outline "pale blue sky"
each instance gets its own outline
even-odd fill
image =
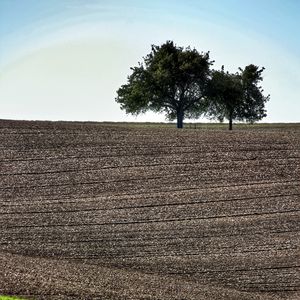
[[[300,0],[209,0],[187,0],[183,1],[159,0],[146,1],[140,0],[46,0],[0,0],[0,118],[22,119],[75,120],[117,121],[164,121],[164,117],[150,113],[136,118],[125,114],[114,101],[117,89],[125,83],[131,67],[137,64],[150,50],[151,44],[160,44],[170,39],[175,41],[179,46],[194,46],[200,51],[210,51],[211,57],[215,62],[214,67],[219,68],[223,63],[226,69],[233,72],[237,69],[251,63],[266,67],[263,85],[266,94],[271,93],[271,99],[267,106],[268,117],[262,121],[269,122],[300,122],[300,41],[298,32],[300,27]]]

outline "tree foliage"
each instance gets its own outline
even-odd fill
[[[210,70],[212,63],[208,53],[200,53],[195,49],[178,47],[170,40],[160,46],[152,45],[151,52],[136,66],[131,68],[132,72],[128,77],[128,81],[118,89],[116,100],[127,113],[136,114],[144,113],[149,110],[165,114],[168,120],[177,120],[177,127],[182,129],[184,117],[197,118],[204,114],[209,117],[221,121],[228,118],[230,131],[234,120],[240,121],[255,122],[266,116],[265,103],[269,100],[269,96],[264,96],[261,85],[263,68],[251,64],[233,74],[224,71],[224,67],[220,70]]]
[[[209,85],[209,90],[207,100],[207,107],[206,114],[209,116],[223,122],[224,118],[229,119],[229,129],[232,130],[232,124],[234,120],[245,121],[252,123],[261,119],[266,116],[265,103],[269,100],[269,96],[263,96],[263,89],[259,85],[262,80],[262,73],[264,69],[251,64],[242,69],[240,67],[239,72],[233,74],[225,72],[223,66],[221,71],[216,70],[212,71],[212,76]]]
[[[138,66],[131,68],[132,73],[128,78],[127,84],[121,86],[117,92],[117,96],[116,100],[127,113],[136,114],[142,113],[151,110],[155,112],[163,112],[169,120],[177,119],[177,127],[182,129],[184,117],[199,117],[204,111],[205,96],[210,76],[210,66],[213,64],[209,57],[209,53],[199,53],[196,49],[177,47],[172,41],[168,41],[160,46],[153,45],[151,51]]]
[[[265,68],[264,67],[260,68],[256,65],[250,64],[243,69],[239,68],[240,72],[239,76],[240,76],[243,87],[243,97],[244,101],[243,112],[243,118],[247,121],[252,123],[266,117],[265,103],[270,100],[270,95],[264,96],[263,93],[264,91],[260,85],[263,79],[262,74]]]

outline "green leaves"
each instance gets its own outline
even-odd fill
[[[239,69],[240,73],[231,74],[227,72],[224,72],[224,68],[220,71],[213,71],[211,80],[209,84],[209,89],[207,101],[207,109],[206,114],[212,118],[220,120],[227,119],[232,123],[233,120],[246,121],[252,123],[261,119],[266,116],[265,106],[265,102],[269,100],[269,96],[264,97],[262,88],[258,85],[262,79],[262,73],[264,68],[259,69],[259,67],[252,65],[248,65],[243,69]]]
[[[211,62],[210,62],[208,53],[201,54],[195,49],[177,47],[172,41],[168,41],[160,46],[152,45],[152,51],[145,57],[143,62],[137,67],[132,68],[133,73],[128,78],[128,83],[122,86],[117,92],[118,95],[116,100],[127,113],[138,114],[150,110],[157,112],[164,112],[167,118],[171,120],[185,117],[183,115],[202,114],[201,108],[204,106],[199,104],[204,101],[206,86],[209,79]]]
[[[198,118],[203,114],[212,118],[220,120],[227,119],[234,120],[254,122],[266,116],[266,112],[264,108],[265,103],[270,98],[262,95],[263,89],[258,85],[262,80],[262,73],[265,68],[260,68],[252,64],[247,66],[238,73],[232,74],[224,71],[224,67],[219,71],[210,69],[213,63],[210,59],[209,53],[200,53],[195,49],[178,47],[170,40],[160,46],[152,45],[150,52],[137,67],[131,68],[132,73],[128,78],[128,82],[118,89],[116,100],[127,113],[138,114],[151,110],[157,112],[164,112],[167,119],[172,120],[177,119],[178,127],[182,127],[182,122],[184,117]]]

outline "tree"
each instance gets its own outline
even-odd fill
[[[264,96],[263,94],[264,90],[262,88],[259,84],[263,81],[262,73],[265,69],[264,67],[260,68],[252,64],[245,67],[245,69],[239,68],[241,81],[243,86],[243,100],[244,98],[243,107],[243,115],[246,120],[251,123],[262,119],[267,116],[265,108],[265,103],[270,100],[270,95]]]
[[[229,130],[232,130],[233,120],[243,121],[245,120],[252,123],[261,119],[266,116],[265,104],[269,99],[269,95],[264,97],[262,88],[258,85],[262,80],[262,73],[264,69],[251,64],[245,67],[245,69],[239,69],[240,73],[230,74],[229,72],[225,72],[223,66],[221,71],[214,70],[212,73],[207,100],[207,115],[222,122],[225,118],[229,120]]]
[[[204,111],[204,100],[207,87],[210,77],[210,67],[213,63],[209,58],[209,52],[205,53],[199,53],[196,49],[177,47],[172,41],[168,41],[160,46],[152,45],[152,51],[147,56],[143,58],[143,62],[132,68],[132,73],[128,78],[128,83],[120,87],[117,92],[116,100],[127,113],[136,114],[142,113],[150,110],[156,112],[164,112],[168,120],[177,119],[177,128],[183,128],[183,121],[185,117],[199,117]]]
[[[229,130],[232,130],[232,126],[233,120],[238,118],[242,104],[243,93],[240,79],[237,75],[224,72],[223,66],[221,71],[213,71],[211,80],[209,86],[209,94],[207,100],[207,112],[209,116],[213,118],[217,118],[221,123],[225,118],[229,120]]]

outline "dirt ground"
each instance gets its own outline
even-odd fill
[[[300,125],[236,130],[232,132],[215,129],[177,129],[90,123],[2,121],[0,128],[0,293],[26,296],[30,299],[159,299],[299,299],[300,283]]]

